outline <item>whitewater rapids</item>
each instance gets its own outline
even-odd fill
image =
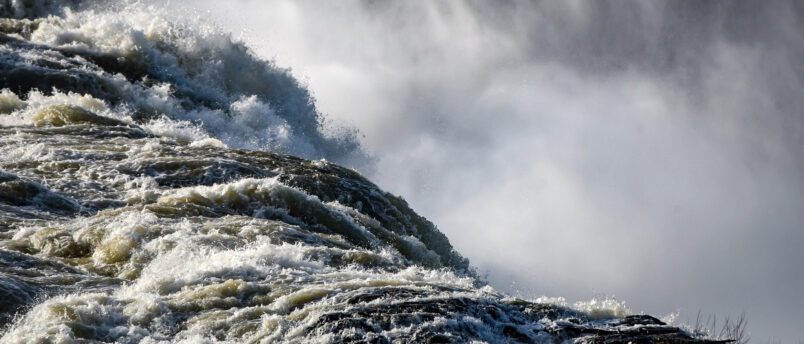
[[[325,160],[358,166],[366,160],[353,131],[327,125],[307,91],[285,70],[254,56],[247,47],[214,29],[195,23],[177,23],[138,5],[77,6],[63,10],[47,1],[4,1],[0,21],[0,252],[1,343],[103,343],[432,342],[697,341],[682,330],[645,315],[631,315],[618,303],[596,301],[571,307],[564,304],[521,300],[503,295],[485,284],[433,224],[412,211],[403,199],[384,192],[356,172]]]

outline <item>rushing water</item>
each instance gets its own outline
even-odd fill
[[[0,270],[0,323],[3,343],[138,342],[410,342],[528,342],[662,340],[694,341],[687,333],[646,315],[630,315],[617,303],[597,301],[570,307],[563,304],[521,300],[503,295],[487,286],[433,224],[412,211],[403,199],[384,192],[356,172],[323,159],[357,166],[366,159],[350,130],[328,127],[307,91],[286,71],[254,56],[242,43],[203,25],[178,24],[136,4],[54,11],[47,1],[5,1],[0,22]]]

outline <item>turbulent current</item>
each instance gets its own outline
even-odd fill
[[[197,23],[153,15],[153,10],[137,4],[78,5],[62,9],[47,1],[0,1],[0,206],[0,343],[117,343],[416,342],[538,342],[699,341],[682,330],[646,315],[630,315],[621,307],[597,301],[571,307],[561,302],[526,301],[500,294],[477,277],[468,262],[430,222],[413,212],[403,199],[384,192],[357,172],[328,161],[356,166],[366,159],[353,132],[330,125],[318,112],[310,95],[287,71],[254,56],[247,47],[219,31]]]

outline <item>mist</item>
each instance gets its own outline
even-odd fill
[[[495,288],[521,297],[558,296],[574,301],[609,295],[626,302],[631,310],[659,316],[677,313],[676,323],[693,322],[697,313],[734,317],[745,312],[751,337],[756,341],[802,341],[804,298],[804,175],[804,86],[804,5],[795,1],[629,2],[624,1],[502,2],[425,1],[403,2],[345,1],[340,2],[232,1],[225,5],[211,0],[171,6],[208,18],[246,43],[260,56],[292,69],[316,97],[317,108],[333,123],[358,129],[363,147],[374,160],[360,171],[387,191],[403,196],[418,212],[434,222]]]

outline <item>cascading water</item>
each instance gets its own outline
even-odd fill
[[[203,25],[176,24],[138,5],[79,6],[64,10],[47,1],[12,1],[3,2],[0,32],[0,298],[1,343],[74,342],[162,343],[269,342],[524,342],[699,341],[678,328],[646,315],[630,315],[618,304],[590,303],[581,309],[508,297],[485,285],[433,224],[413,212],[403,199],[384,192],[356,172],[326,161],[357,165],[367,160],[351,130],[327,127],[308,92],[286,71],[256,57],[241,43]]]

